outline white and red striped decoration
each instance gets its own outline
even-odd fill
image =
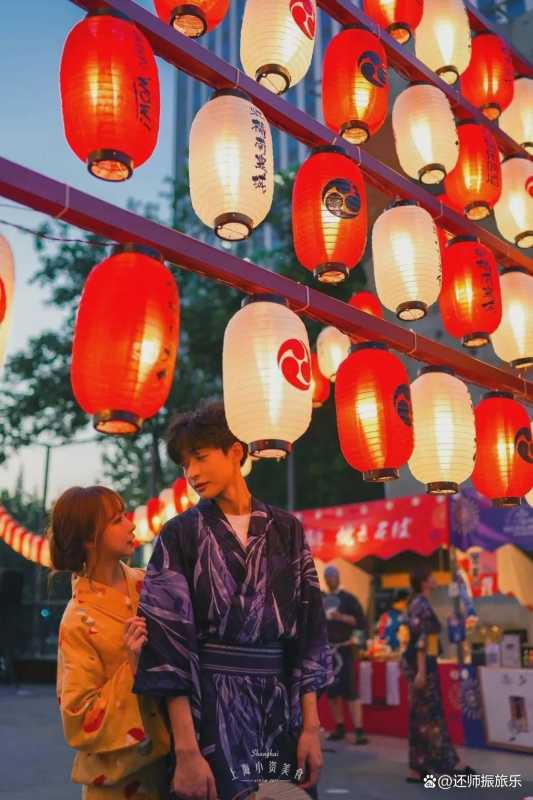
[[[45,567],[51,567],[50,561],[49,544],[46,538],[33,533],[18,523],[12,518],[4,507],[0,506],[0,540],[4,541],[6,545],[25,558],[35,563]]]

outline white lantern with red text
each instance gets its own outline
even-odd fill
[[[500,282],[502,301],[502,320],[496,331],[492,332],[491,340],[495,351],[499,358],[518,369],[527,369],[533,366],[533,277],[524,268],[512,267],[503,270],[500,277]]]
[[[256,295],[245,299],[242,308],[231,319],[225,331],[223,350],[223,382],[225,411],[229,428],[236,437],[247,444],[251,455],[269,458],[281,458],[291,451],[293,442],[305,432],[310,423],[312,410],[311,361],[308,337],[304,324],[298,316],[288,308],[285,299],[267,295]]]
[[[499,199],[494,208],[496,224],[501,235],[508,241],[524,249],[533,246],[533,160],[526,157],[512,156],[505,159],[502,163],[502,191]]]

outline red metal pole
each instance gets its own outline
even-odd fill
[[[423,363],[449,366],[466,381],[488,389],[510,391],[523,400],[533,404],[533,385],[507,367],[498,368],[406,329],[397,324],[364,313],[338,300],[233,255],[75,189],[8,160],[0,158],[0,195],[54,217],[61,215],[62,220],[85,230],[121,243],[131,241],[156,248],[169,261],[189,270],[226,284],[246,293],[269,293],[285,296],[294,310],[322,323],[332,325],[351,335],[364,336],[387,344],[394,349]]]

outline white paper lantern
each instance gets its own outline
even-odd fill
[[[244,12],[241,34],[241,60],[244,70],[250,77],[277,94],[281,94],[302,80],[308,70],[312,58],[315,39],[316,17],[316,0],[253,0],[247,0]]]
[[[398,201],[380,215],[375,222],[372,233],[372,249],[376,289],[381,303],[401,319],[413,321],[425,316],[429,307],[438,299],[441,283],[441,255],[436,227],[430,213],[409,201]]]
[[[527,158],[512,156],[502,161],[502,191],[500,197],[494,208],[496,223],[500,233],[505,239],[521,248],[527,248],[533,246],[533,161]]]
[[[499,127],[533,156],[533,79],[521,75],[514,82],[514,93],[512,102],[501,114],[499,118]]]
[[[272,204],[274,175],[272,140],[269,124],[261,110],[257,108],[244,92],[231,89],[217,91],[211,100],[200,109],[192,123],[189,142],[190,189],[192,206],[199,218],[221,238],[228,241],[238,241],[246,238],[266,217]]]
[[[348,357],[351,347],[351,340],[348,336],[332,326],[326,326],[319,334],[316,341],[316,350],[320,372],[331,381],[335,381],[338,369],[343,361]]]
[[[187,498],[191,506],[196,505],[200,500],[200,496],[191,485],[188,481],[186,485]]]
[[[454,84],[469,65],[471,53],[471,38],[468,17],[462,0],[425,0],[422,20],[416,31],[415,44],[416,57],[437,74],[448,84]]]
[[[412,84],[397,96],[393,106],[392,121],[397,155],[403,170],[410,176],[426,184],[437,184],[443,181],[447,174],[455,167],[459,153],[458,137],[454,119],[448,99],[442,91],[436,87],[425,84]]]
[[[473,470],[476,447],[475,420],[470,394],[465,384],[444,367],[425,367],[411,386],[411,394],[415,443],[412,458],[408,461],[410,470],[414,477],[426,486],[429,494],[452,494],[457,492],[460,484],[469,478]]]
[[[509,363],[516,368],[527,369],[533,366],[533,277],[524,269],[513,267],[502,271],[500,281],[502,300],[502,319],[500,325],[492,335],[491,340],[495,351],[499,358]]]
[[[140,505],[135,510],[133,516],[133,522],[135,526],[135,537],[142,545],[150,542],[154,539],[154,534],[150,527],[148,519],[148,510],[146,505]]]
[[[161,515],[161,524],[164,524],[177,515],[177,513],[174,496],[174,492],[172,488],[168,488],[161,491],[159,495],[161,506],[160,517]]]
[[[303,434],[310,424],[312,407],[310,348],[306,329],[300,318],[288,308],[285,299],[267,295],[255,295],[243,301],[243,306],[231,319],[225,331],[223,350],[223,379],[225,411],[229,428],[238,439],[248,444],[250,455],[271,458],[281,458],[291,451],[293,442]]]
[[[8,242],[4,237],[0,235],[0,374],[4,363],[11,323],[15,278],[15,273],[14,262],[12,252]]]
[[[252,470],[253,466],[253,460],[249,454],[241,468],[241,475],[245,478],[249,476]]]

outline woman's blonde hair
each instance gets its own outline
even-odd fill
[[[119,494],[105,486],[75,487],[68,488],[58,499],[52,509],[48,534],[52,567],[56,572],[63,571],[82,572],[87,560],[86,545],[94,541],[98,547],[99,538],[107,525],[114,516],[124,510],[125,504]]]

